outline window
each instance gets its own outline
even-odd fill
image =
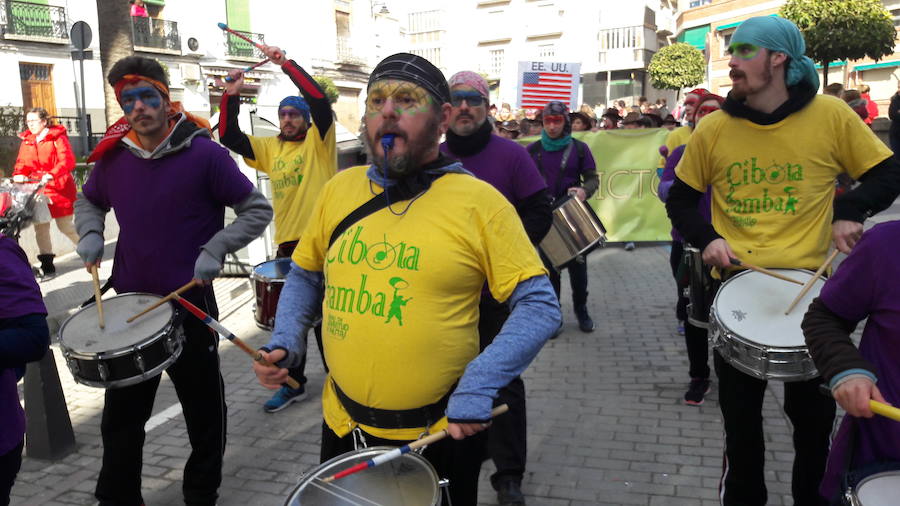
[[[492,75],[497,75],[501,74],[504,66],[505,58],[505,53],[504,49],[500,49],[496,50],[490,50],[489,54],[490,60],[490,70]]]
[[[721,56],[724,57],[729,56],[727,51],[731,43],[732,38],[734,31],[730,31],[721,35]]]
[[[538,46],[538,58],[550,58],[555,57],[555,44],[544,44]]]
[[[693,8],[698,7],[704,5],[711,4],[713,0],[690,0],[689,4],[689,8]]]
[[[601,30],[599,34],[601,49],[630,49],[643,47],[643,26],[627,27]]]
[[[895,28],[896,27],[900,26],[900,9],[891,9],[890,13],[892,17]]]
[[[441,58],[441,52],[440,48],[423,48],[419,49],[414,49],[410,51],[411,53],[424,58],[430,61],[434,65],[438,67],[442,67]]]

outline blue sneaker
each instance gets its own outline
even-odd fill
[[[283,386],[275,393],[273,397],[264,404],[263,408],[266,413],[275,413],[289,406],[291,403],[300,401],[306,398],[307,394],[304,385],[301,385],[299,389],[293,389],[287,386]]]

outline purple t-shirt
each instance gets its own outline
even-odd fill
[[[860,355],[875,367],[878,379],[877,386],[887,402],[900,407],[900,341],[900,265],[896,262],[884,262],[885,256],[900,249],[900,222],[894,221],[877,225],[865,233],[850,255],[842,262],[834,275],[825,284],[820,294],[821,301],[833,312],[844,319],[856,322],[868,317],[859,346]],[[868,419],[848,416],[844,419],[833,442],[820,492],[828,499],[838,490],[846,458],[849,453],[849,436],[855,423],[857,428],[855,464],[864,465],[877,461],[900,461],[900,423],[878,415]]]
[[[513,141],[493,134],[483,150],[472,156],[461,157],[451,152],[445,141],[440,147],[441,151],[447,155],[459,159],[465,168],[471,172],[479,179],[489,183],[506,197],[508,201],[515,206],[528,197],[545,188],[546,184],[538,171],[531,157],[524,147]]]
[[[121,147],[105,155],[96,165],[83,189],[85,197],[99,207],[114,210],[120,228],[112,273],[113,287],[119,293],[138,291],[166,295],[193,278],[193,268],[202,246],[224,227],[224,206],[234,206],[246,198],[254,186],[240,171],[225,149],[205,137],[195,137],[189,147],[158,159],[142,159]]]
[[[0,234],[0,320],[34,314],[47,314],[39,289],[24,252],[13,239]],[[25,432],[25,416],[19,401],[15,369],[0,367],[0,455],[7,453],[17,446],[23,439]]]
[[[573,145],[564,171],[560,172],[563,156],[567,148],[552,152],[539,149],[541,160],[537,167],[547,182],[548,192],[553,198],[559,198],[566,195],[569,188],[579,186],[580,173],[597,169],[589,146],[583,146],[583,161],[579,168],[579,161],[578,148]],[[540,140],[528,146],[528,153],[535,149],[534,145],[541,146]]]

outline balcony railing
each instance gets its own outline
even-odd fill
[[[263,60],[266,56],[257,47],[243,39],[232,34],[226,32],[226,56],[232,57]],[[260,44],[265,44],[264,35],[257,33],[238,31],[239,33]]]
[[[365,59],[354,53],[348,37],[337,36],[337,61],[343,63],[354,65],[365,65]]]
[[[66,11],[64,7],[38,4],[13,0],[0,1],[0,8],[3,14],[0,18],[5,39],[14,39],[33,40],[64,43],[69,41],[69,37],[66,22]]]
[[[181,41],[178,31],[177,22],[146,17],[132,17],[132,25],[135,48],[139,48],[152,51],[157,50],[180,53],[181,47]]]

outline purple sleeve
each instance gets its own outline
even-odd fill
[[[530,155],[524,148],[516,149],[517,159],[514,163],[513,180],[514,203],[520,202],[547,187],[545,180],[538,170],[536,165]]]
[[[109,201],[108,195],[106,191],[105,164],[102,159],[96,163],[87,180],[82,187],[82,192],[89,201],[96,206],[108,211],[112,207]]]
[[[879,258],[883,258],[884,251],[891,251],[884,248],[880,240],[881,232],[877,226],[866,232],[852,250],[850,255],[842,262],[832,277],[825,283],[819,296],[828,309],[845,320],[858,322],[866,317],[874,306],[876,293],[879,293],[879,281],[885,275],[877,276],[876,272]]]
[[[209,154],[211,161],[208,167],[211,172],[208,175],[211,193],[215,201],[227,206],[232,207],[243,201],[255,187],[239,169],[235,161],[231,158],[226,149],[219,146],[212,141],[204,139],[209,143]]]
[[[685,145],[681,145],[676,148],[666,157],[666,161],[660,180],[658,188],[658,195],[661,201],[665,202],[667,200],[669,191],[674,183],[675,177],[675,168],[680,160],[684,152]]]

